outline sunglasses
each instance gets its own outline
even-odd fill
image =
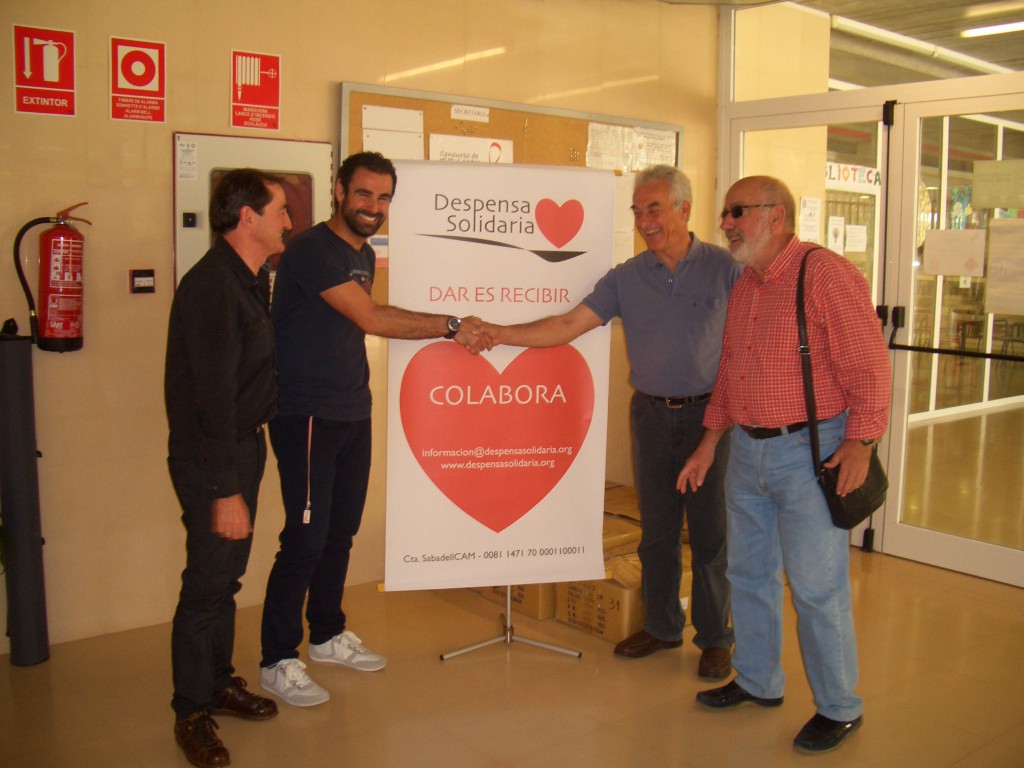
[[[765,203],[763,204],[735,205],[723,209],[720,214],[721,221],[724,221],[728,215],[734,219],[738,219],[741,218],[746,210],[749,209],[764,207],[772,207],[778,204],[776,203]]]

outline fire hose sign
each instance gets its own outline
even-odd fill
[[[236,51],[232,51],[231,120],[231,127],[277,130],[279,126],[280,108],[280,57],[276,55]]]
[[[14,26],[14,52],[16,112],[74,116],[75,112],[75,57],[73,32],[41,28]]]

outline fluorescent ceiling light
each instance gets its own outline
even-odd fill
[[[1024,31],[1024,20],[1015,22],[979,27],[965,30],[960,32],[960,36],[964,38],[972,38],[1013,32]]]
[[[508,50],[504,47],[500,47],[482,51],[474,52],[462,56],[384,76],[383,82],[387,83],[395,80],[407,78],[455,67],[471,62],[503,54]]]

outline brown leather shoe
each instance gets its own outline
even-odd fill
[[[216,734],[217,722],[204,711],[200,710],[183,719],[176,720],[174,728],[176,742],[181,747],[190,763],[201,768],[221,768],[230,764],[229,752]]]
[[[215,693],[213,697],[214,705],[213,714],[232,716],[250,720],[267,720],[277,715],[278,710],[275,702],[246,690],[247,681],[240,677],[233,677],[229,686]]]
[[[647,656],[661,649],[675,648],[681,646],[682,640],[667,641],[654,637],[642,629],[641,631],[625,639],[615,646],[614,654],[628,658],[639,658]]]
[[[722,679],[728,677],[731,671],[731,653],[729,649],[717,647],[703,649],[698,666],[698,677],[709,679]]]

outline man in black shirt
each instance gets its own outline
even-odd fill
[[[173,300],[169,323],[165,378],[165,401],[170,430],[168,463],[172,482],[183,510],[187,557],[172,633],[172,660],[176,740],[193,766],[213,768],[230,764],[229,753],[216,734],[213,713],[263,721],[278,714],[274,702],[247,691],[245,679],[233,675],[232,657],[236,594],[249,557],[259,488],[266,457],[264,425],[276,412],[273,331],[268,310],[268,273],[262,267],[269,257],[283,252],[283,233],[292,227],[281,179],[249,168],[227,172],[215,189],[210,204],[210,225],[217,238],[212,248],[181,280]]]

